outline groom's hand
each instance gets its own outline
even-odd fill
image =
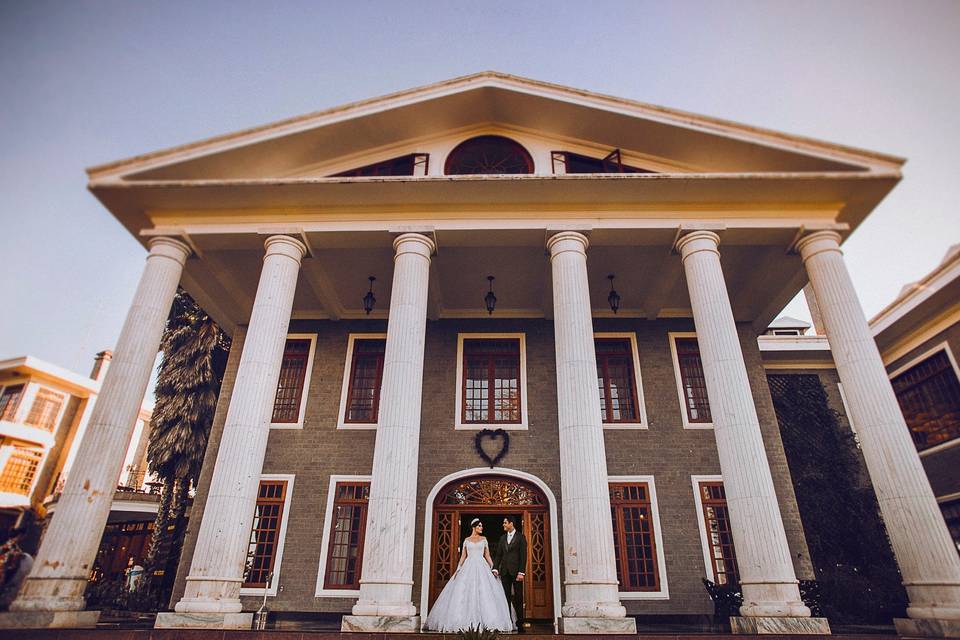
[[[524,580],[524,575],[523,573],[519,573],[516,578],[516,581],[519,582],[523,582]]]

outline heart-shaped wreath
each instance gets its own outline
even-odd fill
[[[509,450],[509,435],[502,427],[495,430],[485,429],[478,432],[475,436],[475,449],[478,455],[492,468],[506,456]],[[487,438],[493,440],[502,439],[502,445],[498,453],[492,459],[483,446],[483,441]]]

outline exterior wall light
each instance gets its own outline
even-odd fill
[[[611,274],[606,277],[610,280],[610,291],[607,299],[610,306],[615,315],[616,314],[620,306],[621,297],[614,288],[613,282],[615,278],[615,275]]]
[[[486,276],[489,284],[489,290],[484,298],[488,314],[492,315],[493,311],[494,311],[497,299],[495,295],[492,290],[492,283],[495,279],[494,276]]]
[[[376,301],[376,299],[372,291],[373,284],[376,279],[374,276],[369,276],[368,279],[370,283],[370,287],[369,290],[363,298],[363,307],[367,315],[369,315],[373,309]]]

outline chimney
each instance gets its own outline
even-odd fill
[[[95,381],[101,381],[106,373],[113,355],[112,351],[108,350],[104,350],[96,354],[94,366],[90,376]]]

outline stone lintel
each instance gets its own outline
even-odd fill
[[[253,612],[225,613],[193,613],[159,612],[154,627],[160,629],[171,628],[194,629],[252,629]]]
[[[809,617],[782,617],[738,616],[729,618],[731,627],[731,632],[735,634],[754,634],[758,635],[773,634],[780,634],[827,635],[832,634],[827,618]]]
[[[960,638],[960,620],[924,618],[895,618],[894,622],[898,635],[902,637],[928,637],[951,638]]]
[[[95,628],[100,615],[100,611],[53,611],[31,610],[0,612],[0,629],[31,629],[54,628]]]
[[[342,617],[341,632],[372,632],[395,633],[418,633],[420,629],[420,616],[383,616],[347,615]]]
[[[558,618],[558,628],[560,634],[583,634],[588,635],[611,634],[625,634],[632,635],[637,633],[636,620],[632,617],[628,616],[621,618],[581,617],[564,617]]]

